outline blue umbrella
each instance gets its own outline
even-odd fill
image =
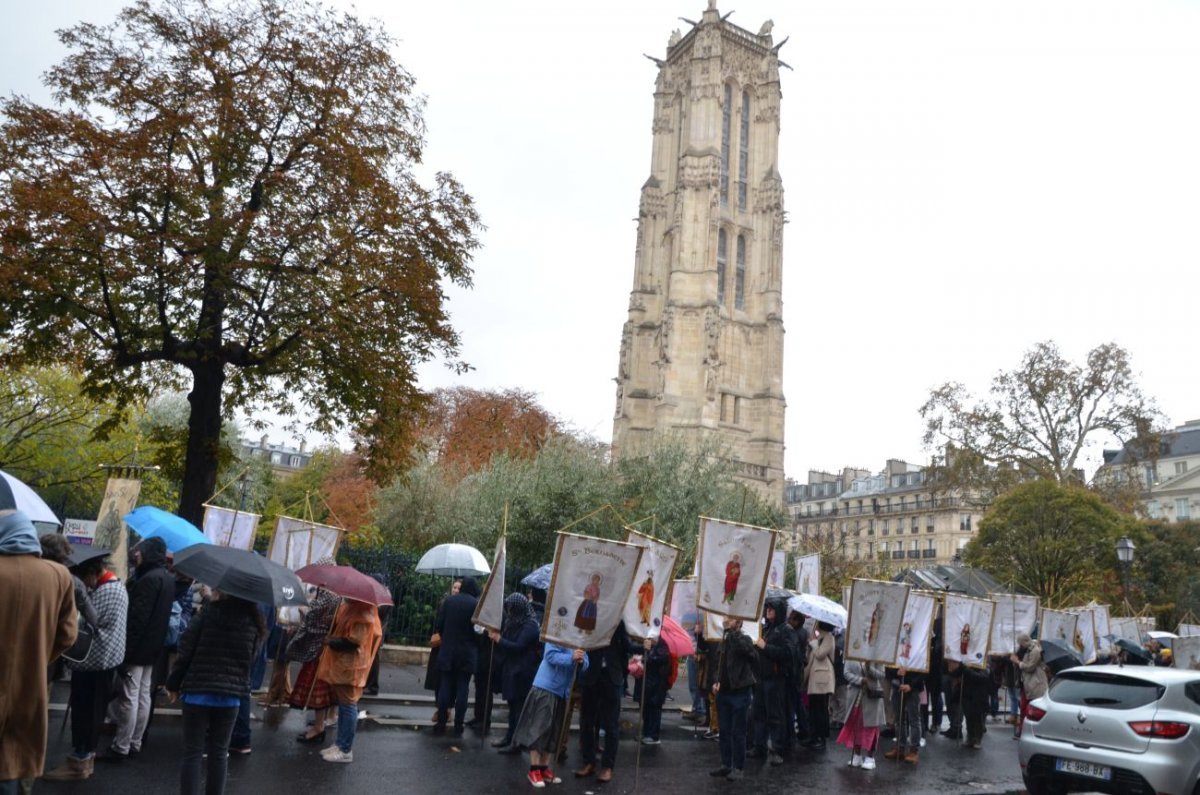
[[[207,544],[211,543],[199,529],[185,519],[152,506],[141,506],[124,516],[125,523],[143,538],[159,537],[164,541],[169,552],[173,553],[196,544]]]
[[[548,590],[550,585],[553,569],[553,563],[548,563],[535,570],[521,580],[522,584],[532,588],[543,590]]]

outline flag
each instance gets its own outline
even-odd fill
[[[497,632],[501,631],[503,615],[503,604],[505,596],[506,536],[502,534],[497,543],[491,573],[486,582],[481,596],[478,600],[473,620],[475,624]]]

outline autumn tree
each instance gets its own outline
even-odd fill
[[[483,468],[497,455],[528,459],[534,457],[549,440],[564,433],[563,425],[557,418],[542,407],[533,393],[519,389],[497,390],[479,390],[466,387],[435,389],[418,431],[422,445],[441,463],[448,474],[462,475]]]
[[[1080,603],[1105,594],[1106,574],[1115,574],[1117,570],[1115,544],[1121,536],[1138,534],[1137,521],[1110,508],[1097,494],[1077,485],[1057,483],[1051,480],[1035,480],[1018,486],[996,500],[980,522],[978,533],[964,548],[964,560],[970,565],[985,570],[1001,582],[1011,582],[1053,603],[1058,598],[1071,598]]]
[[[1073,480],[1082,455],[1090,444],[1114,438],[1123,442],[1149,433],[1160,415],[1138,386],[1126,350],[1110,342],[1091,350],[1082,366],[1066,359],[1052,341],[1035,344],[1016,369],[997,373],[985,398],[975,399],[961,383],[949,382],[934,389],[920,411],[927,427],[923,438],[927,447],[947,450],[940,474],[945,484],[990,484],[996,493],[1018,481],[1034,477],[1065,483]]]
[[[391,56],[394,41],[378,27],[310,3],[289,4],[279,0],[139,0],[106,26],[83,24],[58,34],[70,54],[45,76],[57,104],[45,107],[18,96],[0,104],[0,329],[2,365],[74,362],[84,371],[86,394],[128,405],[166,386],[187,385],[190,413],[179,513],[196,522],[215,486],[221,418],[237,407],[293,415],[304,408],[318,431],[347,427],[358,433],[367,468],[378,479],[408,463],[413,413],[425,400],[415,381],[415,366],[439,353],[455,361],[459,340],[445,313],[443,284],[469,285],[479,220],[471,199],[453,177],[441,172],[424,185],[417,173],[424,145],[423,107],[412,78]]]

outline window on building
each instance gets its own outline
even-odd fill
[[[873,519],[868,519],[868,535],[874,535],[875,531],[875,523]]]
[[[733,423],[736,425],[740,425],[742,421],[742,397],[734,397],[733,418]]]
[[[719,229],[718,234],[717,257],[717,298],[718,304],[723,306],[725,303],[725,287],[727,267],[727,235],[725,229]]]
[[[899,510],[904,511],[906,507],[906,497],[900,497],[899,502]]]
[[[270,455],[270,460],[271,464],[276,465],[282,465],[282,454],[278,452],[272,452]]]
[[[1146,488],[1148,489],[1152,488],[1155,482],[1155,469],[1153,465],[1146,465],[1144,468],[1144,473]]]
[[[1190,519],[1190,505],[1189,498],[1185,497],[1175,499],[1176,515],[1176,520],[1179,521]]]
[[[913,539],[910,544],[910,549],[915,552],[919,550],[919,540]]]
[[[1150,500],[1147,505],[1147,512],[1149,517],[1153,519],[1161,518],[1161,508],[1158,500]]]
[[[746,260],[746,249],[744,236],[739,234],[736,241],[735,298],[735,308],[740,310],[744,309],[745,301],[745,282]]]
[[[1175,475],[1181,475],[1187,473],[1188,465],[1187,461],[1180,461],[1174,463]]]
[[[880,551],[883,553],[887,553],[889,550],[889,546],[887,541],[881,541],[880,544]]]
[[[926,517],[926,533],[933,533],[935,530],[934,516],[930,515]]]
[[[737,190],[738,194],[738,209],[744,212],[747,208],[747,194],[748,152],[750,127],[749,123],[750,105],[750,96],[748,91],[743,90],[739,136],[739,161]]]
[[[913,516],[910,521],[910,532],[915,534],[919,532],[919,517]]]
[[[935,550],[936,546],[935,545],[935,539],[927,539],[927,549],[931,551]]]
[[[960,514],[960,530],[969,532],[971,529],[971,522],[972,518],[970,514]]]
[[[726,83],[724,90],[724,100],[722,113],[721,151],[720,174],[720,200],[721,206],[728,206],[729,174],[729,169],[731,138],[732,87]]]
[[[881,522],[881,531],[882,535],[888,535],[890,531],[890,524],[888,519],[882,519]]]
[[[874,542],[867,542],[868,556],[870,557],[874,557]]]
[[[854,545],[854,555],[855,559],[860,559],[860,545],[857,541]]]
[[[289,462],[289,466],[293,468],[299,468],[301,465],[301,457],[298,455],[291,455]]]

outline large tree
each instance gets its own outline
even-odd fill
[[[459,340],[446,315],[443,280],[467,286],[479,222],[472,200],[449,174],[438,174],[424,185],[417,174],[424,144],[423,108],[410,75],[391,58],[392,39],[379,28],[312,4],[265,0],[140,0],[107,26],[83,24],[58,34],[71,53],[45,76],[57,103],[50,108],[19,97],[3,101],[0,134],[0,333],[6,342],[0,364],[69,361],[83,368],[88,394],[130,401],[168,385],[189,385],[189,432],[179,513],[195,521],[214,488],[221,418],[235,407],[270,408],[289,416],[306,407],[317,430],[348,427],[358,432],[369,470],[380,477],[408,461],[413,411],[425,401],[415,382],[415,365],[440,353],[455,359]]]
[[[1066,359],[1052,341],[1040,342],[1027,352],[1018,368],[996,374],[986,397],[975,399],[961,383],[949,382],[934,389],[920,411],[926,425],[924,441],[928,447],[947,450],[943,471],[950,475],[943,481],[955,485],[999,479],[1001,487],[1032,476],[1064,483],[1072,480],[1087,445],[1100,441],[1146,439],[1160,417],[1153,401],[1144,395],[1136,381],[1127,352],[1115,344],[1103,344],[1089,352],[1082,366]]]
[[[1048,480],[1036,480],[1016,487],[995,501],[980,523],[978,535],[964,548],[964,561],[990,573],[1000,581],[1025,589],[1057,605],[1064,599],[1078,603],[1112,594],[1117,572],[1115,544],[1124,535],[1139,536],[1137,521],[1112,509],[1095,493],[1074,484],[1061,484]]]

